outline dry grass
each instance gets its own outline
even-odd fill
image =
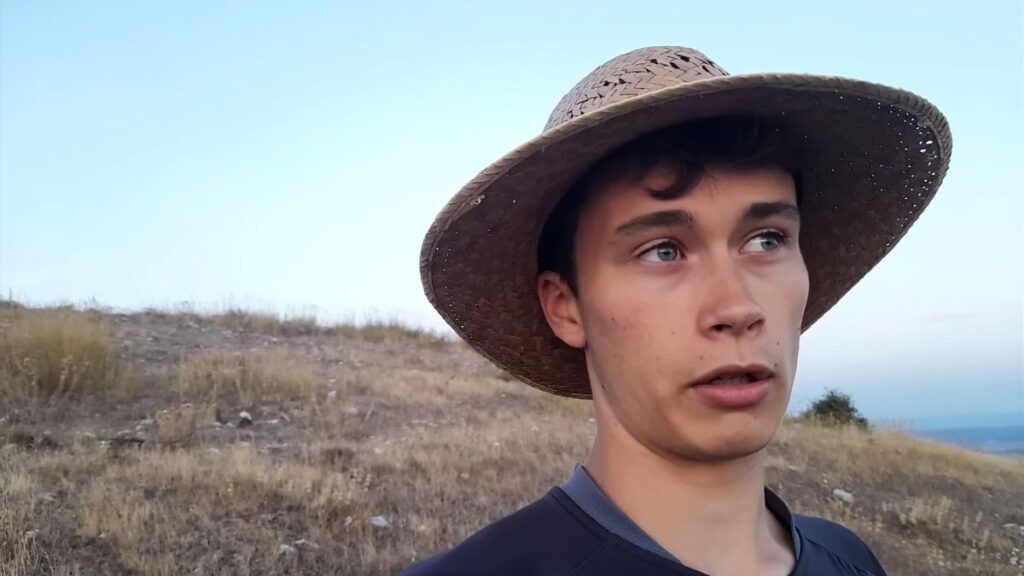
[[[343,322],[323,324],[312,314],[282,314],[270,311],[249,310],[231,306],[221,312],[203,314],[191,305],[184,304],[170,309],[147,308],[144,313],[154,318],[181,323],[210,324],[234,330],[259,334],[287,337],[308,336],[339,336],[343,338],[355,338],[372,342],[378,342],[398,340],[425,345],[450,346],[462,346],[461,341],[432,330],[414,327],[395,319],[372,317],[359,321],[353,318]]]
[[[87,394],[124,394],[130,391],[133,382],[118,357],[116,344],[108,324],[92,315],[66,309],[18,314],[11,327],[0,334],[0,397],[12,400],[29,400],[50,399]]]
[[[289,337],[315,334],[321,331],[314,316],[302,315],[285,316],[267,312],[257,312],[236,308],[230,308],[225,312],[209,316],[208,320],[220,325],[236,329]]]
[[[240,354],[221,351],[207,352],[189,357],[181,366],[178,378],[178,390],[183,399],[215,402],[220,401],[243,407],[252,407],[261,402],[308,395],[316,385],[316,377],[308,361],[304,362],[296,355],[285,350],[271,349]]]
[[[276,343],[277,348],[251,348],[269,341],[245,336],[216,350],[182,355],[181,363],[146,365],[147,375],[172,373],[126,402],[111,402],[100,421],[70,409],[55,420],[38,422],[38,429],[52,428],[61,448],[4,447],[0,423],[0,576],[99,574],[175,575],[179,574],[360,575],[394,574],[414,560],[451,546],[489,522],[534,499],[563,479],[584,456],[595,431],[588,402],[552,397],[509,380],[464,348],[423,341],[415,332],[362,333],[354,327],[342,335],[327,332]],[[787,421],[769,452],[769,480],[797,511],[838,519],[863,535],[891,574],[1019,576],[1024,533],[1003,524],[1024,524],[1024,461],[979,454],[886,431],[833,428]],[[202,323],[187,328],[171,316],[130,334],[160,342],[206,337]],[[214,422],[215,406],[253,406],[254,425],[244,428]],[[123,427],[146,440],[140,449],[117,449],[110,439]],[[855,493],[855,504],[843,504],[831,495],[835,487]],[[124,322],[156,322],[151,314]],[[135,424],[149,415],[154,424]]]
[[[408,326],[397,320],[388,320],[374,319],[360,323],[353,322],[334,325],[327,328],[327,333],[349,338],[357,338],[372,342],[379,342],[391,340],[398,340],[418,345],[441,346],[462,346],[462,342],[432,331]]]
[[[195,443],[204,423],[214,420],[216,406],[200,406],[190,403],[185,403],[178,406],[162,410],[155,415],[154,422],[156,443],[163,447],[184,447],[191,446]]]
[[[248,444],[178,450],[146,450],[113,459],[99,446],[81,447],[58,453],[5,454],[0,461],[5,474],[1,526],[8,541],[3,558],[11,560],[8,574],[60,573],[88,563],[92,547],[100,547],[109,572],[148,574],[392,574],[414,559],[453,545],[484,524],[536,497],[562,478],[583,455],[593,427],[585,420],[558,413],[535,412],[524,427],[515,410],[496,407],[491,417],[444,425],[432,419],[414,423],[402,432],[379,430],[365,438],[378,424],[361,419],[345,433],[309,439],[284,455]],[[909,497],[881,492],[843,474],[825,470],[832,483],[786,496],[802,510],[840,519],[870,539],[893,574],[1016,574],[1008,559],[1019,544],[987,510],[977,510],[949,495],[928,492]],[[786,432],[789,445],[774,448],[776,460],[791,450],[800,450],[808,459],[835,457],[820,450],[839,441],[856,452],[871,451],[871,445],[854,443],[843,431],[805,428]],[[832,485],[851,488],[859,495],[856,507],[841,506],[827,500]],[[61,510],[40,505],[43,496],[60,494]],[[817,483],[822,471],[809,466],[801,474]],[[902,447],[913,455],[917,441],[904,437]],[[903,542],[893,550],[880,544],[895,537]],[[388,521],[385,527],[375,526],[371,520],[378,515]],[[884,472],[870,466],[864,471],[881,476]],[[331,415],[341,419],[345,411],[338,409]],[[83,548],[66,549],[68,541]]]
[[[85,538],[104,538],[117,550],[119,564],[142,573],[165,574],[193,573],[208,574],[277,571],[288,569],[294,562],[280,553],[280,536],[275,529],[273,510],[280,507],[293,508],[309,518],[294,527],[311,541],[326,542],[325,533],[317,527],[340,528],[357,495],[343,475],[297,463],[276,463],[249,447],[235,446],[222,451],[145,453],[105,468],[102,474],[83,485],[76,529]],[[232,530],[234,522],[247,518],[246,530]],[[176,542],[175,548],[151,545],[156,542]],[[82,458],[103,458],[97,453]],[[189,533],[194,526],[202,531]]]
[[[539,433],[509,439],[505,423],[493,427],[452,429],[406,443],[376,441],[363,447],[340,439],[310,443],[283,460],[249,445],[234,445],[216,449],[152,450],[111,458],[99,447],[54,454],[33,453],[18,456],[20,472],[42,491],[61,492],[63,509],[20,514],[14,532],[41,527],[40,548],[21,555],[46,570],[10,572],[22,576],[66,568],[87,552],[64,549],[63,540],[85,547],[101,545],[113,573],[169,574],[391,574],[428,551],[450,546],[470,533],[480,522],[493,519],[543,490],[580,456],[577,430],[565,426],[548,442],[549,454],[532,451]],[[387,527],[374,526],[372,519],[379,516],[387,520]],[[19,503],[39,499],[21,494]]]
[[[830,471],[836,474],[870,482],[891,481],[894,475],[909,478],[943,477],[953,478],[971,488],[1009,490],[1016,484],[1006,480],[1024,478],[1024,459],[1015,459],[971,451],[959,447],[928,440],[912,438],[903,433],[883,430],[866,431],[855,426],[832,427],[788,421],[777,438],[778,444],[800,446],[789,458],[791,462],[812,465],[812,460],[830,454],[843,455],[829,464]]]
[[[1004,524],[1024,525],[1024,509],[1018,505],[1024,497],[1024,459],[1000,457],[915,438],[893,431],[866,431],[857,427],[831,428],[809,423],[786,422],[773,447],[770,475],[789,502],[801,512],[837,519],[858,532],[872,545],[891,574],[1020,575],[1024,534],[1017,528],[1003,528]],[[855,495],[855,505],[845,505],[829,495],[835,487],[850,491]]]
[[[0,297],[0,310],[20,310],[25,308],[25,306],[9,297],[5,298]]]
[[[27,529],[36,513],[35,504],[36,496],[32,477],[19,467],[3,467],[4,474],[0,474],[0,576],[35,574],[41,568],[42,554],[30,529]]]
[[[361,390],[367,393],[374,392],[383,399],[412,404],[448,405],[477,398],[492,398],[496,395],[513,395],[518,397],[522,391],[522,386],[495,378],[473,378],[441,371],[403,368],[364,371],[358,381],[362,385]]]

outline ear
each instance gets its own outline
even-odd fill
[[[556,272],[546,271],[538,275],[538,295],[541,306],[550,327],[556,336],[568,345],[575,348],[583,348],[586,343],[585,333],[579,312],[579,307],[576,297],[566,282]]]

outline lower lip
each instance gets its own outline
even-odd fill
[[[753,382],[741,384],[700,384],[692,387],[693,391],[706,402],[720,408],[736,410],[750,408],[760,404],[769,393],[771,377]]]

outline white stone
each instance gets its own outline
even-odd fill
[[[854,504],[855,500],[854,495],[847,491],[837,488],[833,490],[832,494],[837,498],[843,502],[850,505]]]
[[[249,412],[245,411],[239,412],[239,420],[237,425],[239,428],[251,426],[253,423],[252,417]]]
[[[306,539],[300,539],[293,542],[293,546],[297,548],[305,548],[313,550],[316,550],[320,548],[320,546],[314,542]]]
[[[380,528],[386,528],[390,526],[389,522],[382,516],[374,516],[370,518],[370,523],[374,526]]]

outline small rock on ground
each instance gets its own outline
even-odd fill
[[[832,494],[841,501],[845,503],[850,505],[854,504],[855,500],[854,495],[847,491],[838,488],[833,490]]]
[[[374,516],[370,518],[370,523],[374,526],[380,528],[386,528],[390,525],[387,519],[382,516]]]
[[[316,550],[320,548],[320,546],[314,542],[303,538],[293,542],[293,546],[296,548],[305,548],[313,550]]]
[[[253,422],[252,416],[247,411],[243,411],[239,413],[239,420],[237,426],[239,428],[243,428],[247,427],[252,426]]]

